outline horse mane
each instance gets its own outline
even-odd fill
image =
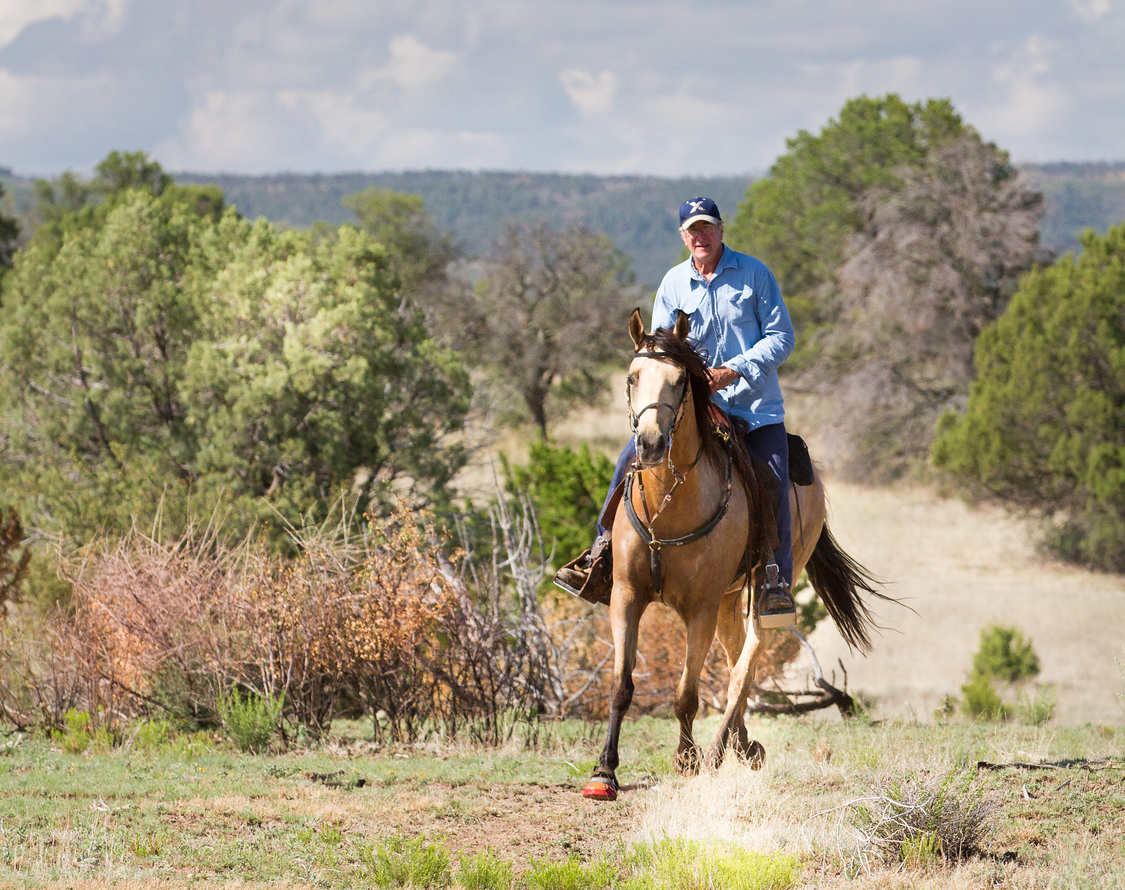
[[[687,372],[691,390],[696,423],[704,453],[711,456],[721,445],[714,431],[710,408],[712,402],[707,367],[701,354],[690,340],[680,340],[670,327],[658,329],[644,336],[636,351],[640,353],[649,350],[663,354],[680,366]]]

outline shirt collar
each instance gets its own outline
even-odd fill
[[[716,268],[715,273],[712,279],[717,278],[720,273],[727,268],[735,267],[737,263],[733,254],[734,252],[728,247],[724,243],[723,250]],[[694,263],[694,259],[689,255],[687,261],[691,277],[706,284],[708,282],[699,271]]]

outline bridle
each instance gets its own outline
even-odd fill
[[[699,462],[704,450],[703,444],[690,466],[682,472],[672,463],[671,453],[675,432],[683,418],[691,376],[685,370],[684,382],[678,405],[657,401],[644,406],[640,411],[634,412],[632,405],[632,379],[627,377],[626,393],[632,431],[635,439],[640,417],[650,409],[665,407],[673,412],[673,423],[667,435],[665,458],[674,480],[656,511],[650,515],[645,495],[644,482],[639,472],[644,469],[637,460],[630,467],[625,480],[624,502],[627,516],[636,533],[649,548],[652,583],[658,597],[663,603],[662,588],[662,563],[660,551],[663,546],[681,546],[699,540],[709,534],[724,517],[731,499],[733,471],[733,455],[729,453],[730,438],[722,437],[728,447],[726,490],[724,498],[714,514],[704,525],[686,535],[669,539],[658,539],[653,528],[655,522],[670,502],[675,491]],[[632,487],[635,478],[637,482],[645,515],[643,522],[633,506]],[[668,353],[647,350],[635,352],[634,358],[666,358],[676,362],[676,357]]]
[[[632,378],[626,378],[626,394],[629,413],[631,430],[635,438],[640,417],[648,410],[663,407],[668,408],[673,414],[673,423],[669,433],[669,440],[668,451],[670,451],[672,438],[683,416],[690,379],[685,371],[685,375],[678,405],[673,405],[667,402],[661,401],[653,402],[643,407],[640,411],[634,412],[632,405]],[[674,363],[676,359],[671,353],[655,351],[634,352],[634,358],[671,359]]]

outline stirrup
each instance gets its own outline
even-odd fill
[[[761,591],[761,601],[759,611],[759,626],[763,628],[780,628],[796,626],[796,605],[785,583],[780,578],[779,568],[775,562],[765,566],[765,583]]]
[[[611,549],[608,535],[598,537],[591,549],[583,552],[579,557],[566,564],[555,574],[553,581],[556,586],[573,595],[595,604],[609,605],[612,589]]]

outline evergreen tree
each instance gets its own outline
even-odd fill
[[[1101,237],[1089,230],[1082,238],[1083,251],[1078,257],[1068,254],[1049,267],[1035,270],[1025,278],[1006,311],[977,341],[976,376],[964,414],[945,414],[933,452],[934,462],[1010,503],[1053,519],[1048,526],[1052,544],[1062,555],[1114,571],[1125,571],[1125,227],[1122,223]]]
[[[0,471],[35,523],[54,525],[80,541],[98,528],[121,529],[134,517],[152,518],[161,502],[167,523],[182,520],[189,498],[202,498],[204,509],[224,497],[245,525],[279,512],[290,520],[322,516],[341,491],[351,491],[363,508],[396,492],[436,497],[464,460],[458,437],[472,390],[457,356],[431,341],[419,312],[404,309],[390,285],[385,251],[356,229],[347,226],[332,240],[315,244],[302,233],[277,231],[263,220],[253,225],[198,190],[176,188],[143,164],[139,178],[123,173],[117,164],[113,187],[98,200],[62,210],[38,229],[4,281],[4,313],[0,321],[0,406],[5,434],[0,453]]]

